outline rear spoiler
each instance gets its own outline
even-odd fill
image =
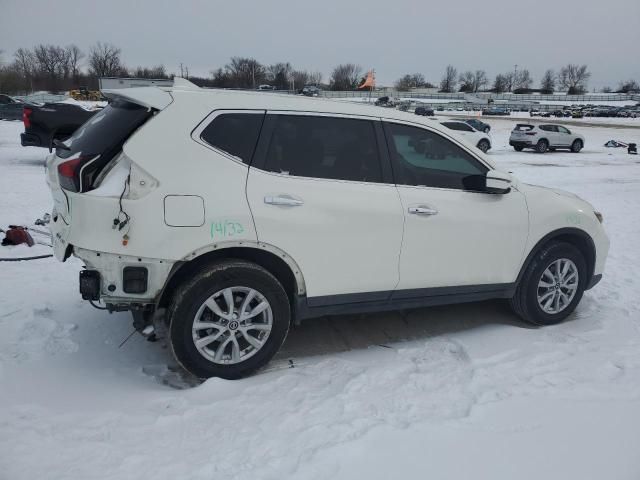
[[[133,88],[110,89],[101,90],[107,98],[112,99],[120,98],[152,109],[162,110],[172,103],[173,99],[170,93],[157,87],[131,87]]]
[[[167,107],[173,100],[170,90],[199,90],[199,87],[186,79],[179,77],[175,77],[173,81],[173,87],[137,87],[117,89],[108,89],[102,90],[103,94],[110,99],[121,98],[146,107],[161,110]]]

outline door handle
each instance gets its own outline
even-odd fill
[[[304,204],[303,200],[289,195],[278,195],[274,196],[264,196],[264,203],[269,205],[292,206],[301,206]]]
[[[428,216],[432,215],[436,215],[438,212],[437,210],[428,206],[420,205],[418,206],[410,206],[407,211],[411,214],[421,215]]]

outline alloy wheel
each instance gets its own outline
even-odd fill
[[[538,304],[543,311],[548,314],[558,314],[567,308],[575,296],[579,285],[579,275],[578,268],[572,260],[565,258],[560,258],[552,262],[543,272],[539,280],[537,288],[537,298]]]
[[[273,314],[271,306],[265,296],[257,290],[242,286],[236,286],[223,289],[210,296],[199,308],[194,319],[192,329],[192,336],[195,347],[202,356],[213,363],[226,365],[240,363],[255,355],[265,344],[270,334],[273,324]]]

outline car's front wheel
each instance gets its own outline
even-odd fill
[[[587,268],[585,260],[581,252],[573,245],[563,242],[553,242],[541,249],[529,263],[516,289],[515,294],[510,303],[515,313],[528,322],[537,325],[552,325],[560,322],[573,312],[582,297],[587,281]]]
[[[176,358],[185,369],[200,378],[217,377],[232,379],[243,377],[268,363],[281,346],[288,332],[291,314],[287,294],[276,278],[265,269],[255,264],[240,260],[230,260],[211,265],[176,291],[169,313],[171,345]]]

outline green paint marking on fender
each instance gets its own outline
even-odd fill
[[[219,221],[213,222],[211,224],[210,232],[211,238],[221,238],[234,237],[242,234],[245,230],[242,224],[238,222],[227,220],[223,220]]]
[[[579,212],[574,214],[570,214],[566,216],[566,221],[568,224],[575,225],[579,225],[581,224],[581,220]]]

